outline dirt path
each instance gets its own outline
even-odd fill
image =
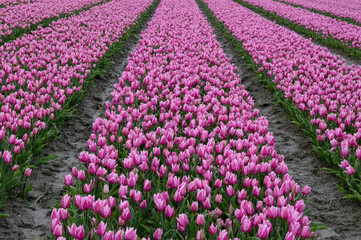
[[[71,173],[71,168],[78,165],[78,154],[86,148],[86,143],[92,131],[92,124],[95,119],[102,116],[105,111],[104,102],[111,100],[110,92],[114,90],[113,85],[121,75],[127,64],[127,59],[130,52],[132,52],[138,42],[140,33],[146,29],[147,25],[154,13],[154,8],[149,15],[132,37],[125,42],[122,53],[118,53],[111,59],[114,63],[104,76],[94,78],[94,86],[89,87],[86,97],[79,105],[77,109],[77,116],[66,122],[60,129],[62,133],[59,140],[55,140],[44,149],[44,156],[54,154],[60,156],[47,165],[43,165],[38,169],[33,170],[31,177],[31,181],[34,187],[33,191],[29,193],[28,200],[32,205],[31,209],[26,205],[22,199],[9,199],[3,212],[9,214],[12,218],[0,219],[0,239],[14,240],[17,239],[49,239],[50,229],[50,216],[52,208],[59,200],[64,188],[64,176]],[[39,199],[35,206],[35,201]]]
[[[291,122],[286,112],[280,105],[276,103],[271,92],[266,89],[264,85],[260,83],[252,69],[248,68],[246,61],[240,56],[239,52],[235,50],[233,46],[223,34],[223,32],[219,29],[209,19],[209,22],[216,31],[217,39],[221,44],[224,51],[227,56],[232,58],[232,62],[238,68],[238,72],[246,89],[255,102],[255,108],[260,109],[260,114],[268,118],[270,131],[274,132],[278,153],[283,154],[290,172],[301,187],[308,185],[312,187],[312,191],[308,198],[308,206],[310,210],[307,214],[311,220],[324,223],[328,228],[319,232],[321,239],[335,239],[359,240],[361,235],[361,204],[355,201],[342,199],[344,195],[335,185],[341,183],[336,177],[321,170],[324,167],[329,167],[325,162],[318,158],[314,151],[307,135],[303,132],[301,128]],[[348,61],[353,61],[349,58]]]

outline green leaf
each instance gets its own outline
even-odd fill
[[[139,224],[145,229],[147,230],[145,231],[151,232],[151,228],[147,226],[144,224]]]
[[[0,218],[7,218],[11,216],[7,214],[0,213]]]
[[[341,173],[339,171],[328,168],[322,168],[320,169],[330,173],[338,175],[339,174]]]
[[[344,189],[344,188],[337,184],[336,184],[340,190],[341,192],[346,193],[348,192]]]
[[[311,222],[310,226],[310,230],[314,232],[321,230],[327,229],[327,228],[323,223],[319,222]]]
[[[44,164],[48,164],[51,161],[59,157],[57,156],[59,155],[52,154],[54,155],[50,155],[38,160],[39,161],[37,161],[33,164],[37,167]]]
[[[345,199],[349,199],[360,200],[359,198],[354,195],[350,194],[346,194],[343,198]]]
[[[31,183],[30,183],[28,187],[24,190],[24,193],[28,193],[28,192],[32,191],[33,187]]]

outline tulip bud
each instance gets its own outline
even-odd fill
[[[197,225],[202,226],[204,224],[205,220],[203,214],[198,214],[196,221]]]
[[[163,229],[158,228],[155,232],[154,231],[153,238],[156,240],[161,240],[163,233]]]
[[[147,207],[147,203],[146,200],[143,200],[140,205],[141,210],[142,209],[145,209]]]
[[[109,185],[107,184],[105,184],[103,188],[103,192],[104,194],[108,194],[109,192]]]
[[[26,177],[30,177],[32,172],[32,169],[28,168],[25,170],[24,176],[25,174]]]
[[[63,196],[61,205],[63,206],[61,207],[65,209],[68,208],[70,204],[71,196],[70,196],[67,194]]]
[[[211,235],[215,235],[217,232],[218,227],[216,224],[216,226],[212,223],[209,228],[209,232]]]
[[[70,175],[66,175],[64,178],[64,184],[67,186],[69,186],[73,184],[73,180],[72,175],[68,174]]]

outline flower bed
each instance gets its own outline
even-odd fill
[[[342,191],[349,193],[346,197],[361,200],[360,189],[361,184],[360,177],[361,169],[360,165],[361,151],[359,141],[361,137],[360,110],[361,104],[359,91],[361,68],[353,66],[347,67],[344,60],[340,61],[338,57],[333,55],[324,48],[312,44],[311,40],[306,39],[283,27],[264,19],[251,11],[230,0],[217,1],[211,0],[206,0],[208,7],[213,11],[215,16],[223,25],[225,32],[229,31],[235,38],[233,42],[248,59],[259,74],[260,79],[273,89],[276,97],[296,121],[312,138],[316,151],[331,164],[338,166],[337,170],[327,169],[336,174],[342,181],[345,189],[341,187]]]
[[[38,0],[38,1],[31,3],[26,4],[10,5],[0,9],[0,17],[1,21],[0,28],[0,41],[6,37],[4,36],[9,36],[16,32],[24,29],[29,28],[33,25],[41,22],[48,19],[55,19],[61,15],[71,14],[84,8],[85,7],[100,3],[105,0],[65,0],[61,1],[55,0]]]
[[[360,18],[361,9],[359,1],[355,0],[350,1],[348,0],[331,0],[333,1],[325,0],[318,1],[306,0],[282,0],[280,1],[285,2],[316,10],[323,12],[332,14],[332,15],[348,19],[351,19],[357,22],[357,23],[361,23],[361,16]]]
[[[25,3],[24,4],[37,1],[39,0],[0,0],[0,6],[5,6],[10,5],[21,4]]]
[[[106,102],[105,117],[96,119],[93,124],[93,131],[87,143],[89,149],[78,154],[80,162],[64,180],[67,190],[62,199],[60,208],[54,209],[51,215],[51,230],[55,238],[96,239],[137,239],[141,237],[159,239],[244,239],[248,237],[293,239],[297,236],[308,238],[312,236],[311,223],[304,213],[305,205],[302,194],[307,195],[310,191],[308,185],[302,189],[292,178],[283,157],[277,154],[272,133],[268,131],[268,121],[258,114],[258,110],[253,108],[253,101],[235,73],[236,69],[225,55],[206,19],[192,0],[164,0],[160,4],[147,28],[142,34],[138,45],[131,54],[125,71],[111,94],[112,102]]]
[[[139,18],[151,4],[151,0],[130,1],[114,1],[93,8],[76,16],[66,19],[61,19],[46,28],[41,28],[11,43],[7,43],[0,47],[1,68],[0,73],[1,92],[0,97],[1,108],[0,117],[0,208],[7,196],[6,191],[10,194],[12,189],[19,186],[24,186],[24,192],[31,190],[31,184],[26,190],[23,175],[27,169],[36,167],[53,159],[53,155],[35,162],[34,158],[39,154],[50,138],[58,135],[57,127],[67,118],[72,116],[72,112],[76,105],[84,96],[84,88],[90,83],[86,78],[100,73],[106,62],[106,56],[116,49],[118,43],[136,23]],[[25,177],[30,176],[29,169]]]
[[[259,0],[236,0],[236,2],[247,3],[251,6],[256,7],[255,9],[264,13],[273,19],[275,19],[279,22],[284,24],[309,35],[314,39],[322,39],[324,43],[341,48],[347,52],[356,52],[357,55],[361,57],[361,27],[344,21],[319,14],[313,12],[302,8],[297,8],[286,4],[271,0],[267,0],[263,1]]]

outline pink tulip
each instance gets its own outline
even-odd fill
[[[131,215],[129,208],[125,208],[125,210],[124,208],[121,215],[123,220],[124,220],[126,223],[129,219],[130,221]]]
[[[159,212],[160,211],[164,211],[166,207],[166,201],[164,199],[160,198],[157,198],[153,199],[156,206]]]
[[[146,200],[143,200],[140,204],[140,208],[143,209],[145,209],[147,207],[147,203]]]
[[[189,224],[188,218],[186,214],[183,213],[181,214],[176,218],[177,220],[177,222],[180,226],[185,227]]]
[[[67,220],[69,218],[69,214],[67,209],[60,208],[59,211],[59,219],[62,220]]]
[[[175,212],[175,211],[174,207],[172,207],[168,205],[167,206],[165,210],[165,213],[166,217],[170,218],[174,216]]]
[[[218,226],[217,225],[215,226],[212,222],[209,228],[209,231],[211,235],[215,235],[217,232]]]
[[[143,190],[146,191],[150,191],[151,189],[151,183],[147,178],[144,182],[144,185]]]
[[[3,152],[2,158],[3,156],[4,161],[6,164],[10,164],[12,161],[12,157],[13,157],[10,151],[6,150]]]
[[[163,233],[163,229],[158,228],[155,232],[154,231],[153,238],[156,240],[160,240],[162,237]]]
[[[59,225],[56,225],[53,233],[55,237],[61,237],[63,234],[63,229],[61,224],[57,224]]]
[[[259,225],[259,229],[257,233],[257,235],[260,239],[264,239],[268,238],[270,231],[270,229],[268,225],[264,223]]]
[[[228,240],[228,232],[226,230],[222,230],[219,234],[217,238],[217,240]]]
[[[14,172],[18,170],[19,166],[20,165],[15,164],[14,166],[13,164],[12,171],[14,171]]]
[[[226,188],[226,192],[228,196],[232,197],[235,193],[235,192],[232,186],[230,185],[229,184]]]
[[[61,225],[61,224],[58,218],[55,218],[51,220],[51,227],[50,228],[51,232],[54,232],[56,227],[56,226]]]
[[[198,209],[198,202],[192,202],[191,207],[190,205],[190,210],[194,212],[196,212]]]
[[[68,174],[70,175],[66,175],[64,178],[64,184],[67,186],[69,186],[73,184],[73,180],[72,175]]]
[[[286,237],[285,235],[285,240],[295,240],[296,239],[294,234],[291,232],[287,232]]]
[[[311,187],[310,187],[306,185],[305,186],[302,190],[302,194],[304,195],[308,195],[311,191]]]
[[[243,232],[247,233],[251,231],[251,227],[252,227],[250,219],[246,216],[243,216],[241,222],[241,228],[242,232]]]
[[[355,173],[355,169],[351,166],[350,166],[346,167],[346,168],[344,172],[348,175],[353,175]]]
[[[274,219],[278,217],[279,216],[279,212],[280,212],[279,208],[275,207],[273,207],[273,206],[269,208],[268,211],[268,216],[269,218]],[[303,211],[302,209],[301,213]]]
[[[211,202],[209,198],[208,198],[203,202],[203,206],[204,208],[209,210],[211,207]]]
[[[114,237],[114,232],[113,231],[109,231],[106,233],[105,234],[103,237],[103,240],[112,240]]]
[[[67,226],[68,231],[69,235],[74,237],[76,233],[76,228],[77,228],[74,222],[71,227]]]
[[[81,169],[78,173],[78,176],[77,176],[79,180],[85,180],[86,176],[85,177],[85,172],[82,170]]]
[[[202,226],[205,222],[203,214],[198,214],[196,221],[197,225]]]
[[[222,181],[219,179],[218,178],[215,182],[215,186],[216,188],[220,188],[222,185]]]
[[[100,236],[104,236],[106,232],[107,228],[107,223],[103,224],[105,223],[102,221],[101,221],[98,226],[96,230],[96,233]]]
[[[82,225],[76,228],[75,238],[81,240],[85,238],[84,226]]]
[[[124,233],[124,239],[127,240],[136,240],[138,239],[137,235],[136,230],[133,229],[135,228],[129,228],[127,227]]]
[[[32,169],[28,168],[24,171],[26,172],[23,174],[27,177],[30,177],[31,175]]]
[[[311,237],[310,228],[309,226],[303,226],[300,236],[303,238],[309,238]]]
[[[222,201],[222,195],[221,194],[217,194],[215,200],[216,203],[221,203]]]

